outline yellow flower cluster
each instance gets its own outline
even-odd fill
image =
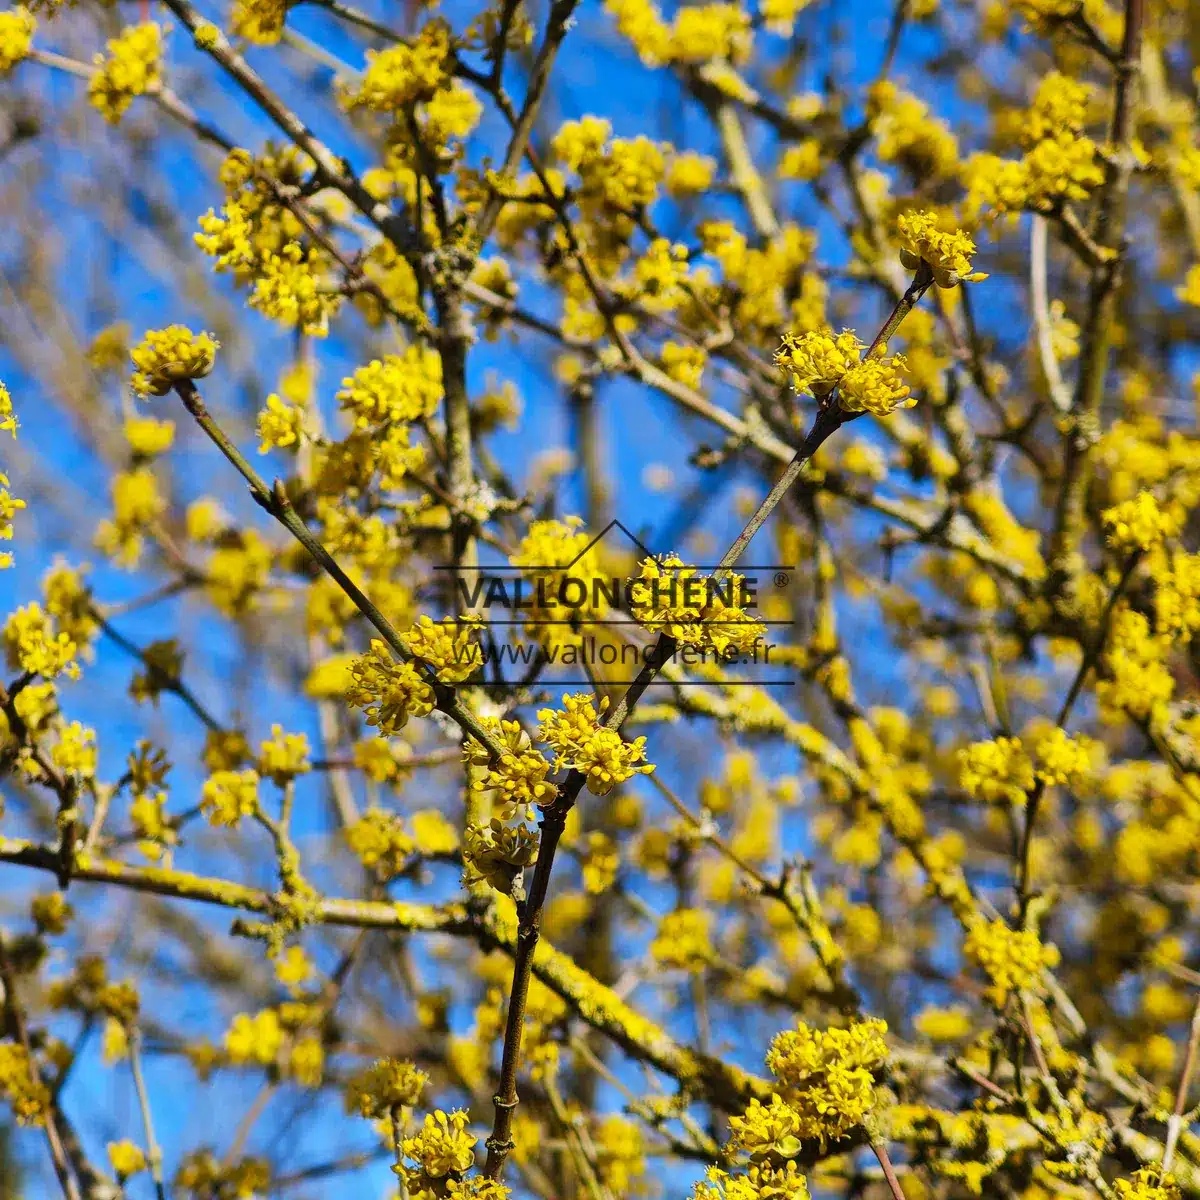
[[[556,600],[568,580],[576,581],[573,586],[583,589],[583,603],[576,609],[581,621],[596,620],[604,616],[608,607],[596,586],[605,574],[595,547],[588,548],[593,538],[582,528],[583,521],[575,515],[561,520],[536,520],[531,522],[525,535],[509,558],[510,565],[523,568],[522,575],[530,584],[526,633],[535,640],[563,640],[566,630],[560,625],[549,624],[562,619],[562,609],[554,607]]]
[[[1064,132],[1080,133],[1088,122],[1090,106],[1094,90],[1088,83],[1054,71],[1044,77],[1039,84],[1032,103],[1024,118],[1020,131],[1022,139],[1029,146]]]
[[[1171,1174],[1163,1174],[1158,1167],[1146,1167],[1134,1173],[1129,1179],[1118,1179],[1113,1181],[1113,1187],[1118,1200],[1180,1200],[1180,1188]]]
[[[806,391],[820,399],[832,392],[849,369],[859,362],[864,345],[852,331],[844,330],[835,336],[830,330],[799,334],[785,333],[782,345],[775,355],[776,364],[789,375],[792,387],[797,393]]]
[[[61,935],[74,915],[74,910],[61,892],[56,891],[36,896],[31,903],[31,915],[39,931],[48,935]]]
[[[401,636],[401,640],[411,653],[431,667],[439,680],[448,684],[459,684],[471,677],[483,664],[482,651],[475,639],[477,630],[473,625],[460,625],[451,618],[436,622],[423,614],[414,627]]]
[[[1073,16],[1079,12],[1082,7],[1082,0],[1012,0],[1012,7],[1025,18],[1032,29],[1038,32],[1046,32],[1052,28],[1055,23]]]
[[[1146,614],[1121,606],[1113,616],[1106,648],[1103,656],[1104,676],[1097,682],[1096,693],[1104,714],[1118,721],[1125,715],[1157,725],[1165,718],[1167,705],[1174,693],[1175,681],[1166,660],[1169,649],[1168,639],[1153,630]]]
[[[463,884],[468,887],[482,880],[504,894],[512,894],[515,878],[520,871],[536,862],[540,838],[537,832],[522,824],[505,825],[499,817],[493,817],[487,825],[469,824],[466,828],[462,850],[464,865]]]
[[[291,403],[272,393],[267,398],[265,406],[258,414],[256,426],[260,441],[259,452],[264,454],[275,448],[298,451],[305,434],[305,411],[300,405]]]
[[[358,1113],[369,1120],[389,1117],[400,1108],[416,1106],[429,1080],[428,1075],[416,1068],[412,1063],[390,1058],[379,1058],[369,1068],[350,1082],[346,1095],[347,1109]]]
[[[269,143],[265,152],[256,158],[238,147],[228,154],[219,174],[228,198],[219,215],[211,209],[199,219],[200,231],[192,237],[199,248],[214,259],[217,271],[232,271],[239,286],[251,286],[250,306],[286,326],[320,338],[327,335],[330,318],[339,311],[343,297],[326,279],[332,260],[325,250],[309,238],[307,228],[279,201],[278,190],[297,187],[312,168],[312,161],[292,146],[277,151]]]
[[[37,20],[24,6],[18,6],[0,14],[0,74],[6,73],[27,56],[31,48],[33,36],[37,27]]]
[[[594,213],[604,208],[629,213],[653,203],[666,170],[666,160],[660,145],[643,136],[609,141],[611,126],[607,120],[585,115],[580,121],[568,121],[561,126],[551,143],[555,157],[580,176],[579,200],[585,211]]]
[[[606,0],[606,9],[613,16],[622,35],[632,43],[647,66],[654,66],[672,62],[695,65],[712,62],[738,63],[749,54],[753,42],[750,15],[739,5],[720,1],[680,6],[670,24],[665,21],[659,8],[652,0]],[[771,0],[775,8],[799,8],[798,0]],[[778,18],[782,23],[786,18],[786,11],[781,11]]]
[[[372,870],[385,882],[401,872],[416,848],[413,838],[405,831],[400,817],[395,813],[373,806],[358,820],[346,827],[345,834],[347,843],[352,851],[366,867]]]
[[[106,1147],[110,1165],[121,1182],[139,1173],[147,1168],[147,1161],[143,1150],[129,1139],[115,1142],[109,1142]]]
[[[259,777],[256,771],[249,769],[241,771],[223,770],[214,771],[204,783],[201,793],[201,810],[212,825],[236,827],[243,816],[250,816],[256,811],[258,803],[258,787]]]
[[[946,1008],[926,1007],[914,1019],[914,1028],[923,1036],[935,1042],[946,1042],[959,1041],[967,1037],[975,1026],[967,1008],[959,1006]]]
[[[468,1114],[462,1110],[455,1110],[448,1114],[441,1110],[426,1114],[420,1130],[413,1136],[404,1138],[401,1145],[404,1157],[417,1165],[405,1169],[404,1182],[410,1192],[420,1193],[430,1180],[441,1180],[450,1175],[462,1175],[473,1165],[476,1138],[467,1132]]]
[[[71,678],[77,678],[80,672],[75,658],[78,648],[76,642],[63,630],[57,629],[38,603],[33,602],[15,610],[8,617],[2,634],[7,660],[10,667],[49,679],[65,674]]]
[[[283,1044],[284,1034],[277,1010],[268,1008],[260,1011],[252,1016],[246,1012],[236,1014],[225,1036],[225,1048],[232,1062],[236,1064],[255,1063],[266,1067],[274,1063]]]
[[[968,234],[957,228],[947,232],[941,228],[938,215],[930,209],[901,213],[897,220],[901,262],[909,270],[916,270],[923,261],[931,270],[937,285],[943,288],[952,288],[963,282],[977,282],[988,278],[985,273],[973,271],[971,259],[976,251],[975,243]]]
[[[916,97],[902,90],[889,80],[882,80],[871,88],[868,105],[871,128],[877,140],[879,157],[886,162],[898,162],[908,167],[916,177],[947,177],[953,173],[958,163],[958,141],[943,121],[932,116],[927,105]]]
[[[341,408],[350,414],[357,429],[368,430],[393,422],[410,422],[433,416],[443,396],[441,360],[435,351],[412,344],[399,355],[387,355],[381,360],[374,360],[343,380],[343,389],[336,395]]]
[[[158,420],[152,417],[133,416],[125,421],[123,431],[135,459],[149,460],[166,452],[174,443],[175,423],[169,420]]]
[[[11,393],[5,384],[0,381],[0,432],[9,432],[16,441],[19,423],[15,414]]]
[[[1043,944],[1037,933],[1031,930],[1015,930],[1002,920],[987,922],[979,920],[972,927],[963,942],[963,953],[985,972],[991,982],[985,993],[989,1000],[998,1008],[1003,1007],[1011,993],[1025,989],[1038,990],[1043,970],[1057,965],[1059,958],[1058,949],[1051,944]]]
[[[504,749],[499,759],[492,763],[484,746],[471,738],[464,750],[464,760],[479,770],[473,784],[475,789],[492,793],[493,809],[503,821],[518,815],[529,816],[533,805],[549,803],[557,794],[557,787],[545,779],[551,769],[551,763],[533,747],[529,735],[517,721],[488,717],[483,720],[484,727],[494,734]]]
[[[447,82],[451,66],[450,30],[442,20],[433,20],[426,24],[411,45],[401,43],[384,50],[367,52],[367,63],[357,90],[348,96],[351,107],[363,107],[383,113],[402,113],[417,102],[430,100],[436,91]]]
[[[1071,736],[1058,726],[1034,742],[1034,757],[1036,762],[1038,778],[1048,786],[1067,786],[1074,785],[1091,772],[1097,745],[1091,739]]]
[[[285,733],[281,725],[273,724],[271,739],[261,742],[258,763],[258,772],[262,777],[269,778],[280,787],[298,776],[312,769],[308,759],[310,749],[306,734]]]
[[[166,395],[179,381],[200,379],[213,370],[216,352],[220,344],[207,333],[195,334],[185,326],[176,324],[163,329],[147,331],[141,343],[130,352],[135,371],[131,381],[134,390],[141,395]]]
[[[1018,131],[1026,152],[1020,160],[1008,160],[986,152],[974,155],[964,166],[963,177],[969,191],[964,209],[969,216],[987,210],[988,219],[1024,208],[1043,210],[1064,199],[1083,200],[1105,180],[1095,142],[1083,132],[1089,117],[1091,86],[1055,71],[1042,79],[1030,108],[1024,114]]]
[[[12,540],[14,533],[13,519],[18,512],[26,508],[26,501],[11,494],[8,489],[10,480],[7,475],[0,471],[0,541]],[[0,555],[0,569],[12,567],[14,561],[11,553],[3,551]]]
[[[1109,544],[1115,549],[1128,551],[1153,549],[1178,533],[1180,526],[1178,518],[1172,511],[1163,508],[1149,491],[1141,491],[1134,497],[1104,510],[1101,515],[1107,532]]]
[[[323,258],[298,241],[288,241],[278,253],[268,252],[260,257],[254,268],[255,282],[248,303],[253,308],[291,328],[298,328],[306,334],[323,338],[328,333],[330,317],[336,313],[343,299],[339,293],[322,285],[319,274],[325,264]]]
[[[88,93],[90,103],[111,123],[118,123],[134,98],[158,87],[161,81],[160,67],[162,29],[154,21],[125,28],[118,37],[108,41],[109,56],[95,55],[97,69],[89,84]]]
[[[605,795],[615,786],[639,774],[651,773],[655,766],[645,762],[645,736],[626,743],[617,731],[599,724],[599,719],[609,706],[607,697],[601,699],[598,712],[593,694],[563,695],[563,710],[543,709],[537,713],[540,725],[535,736],[554,750],[554,770],[572,769],[580,771],[586,778],[588,790],[596,795]]]
[[[692,1200],[808,1200],[810,1194],[806,1178],[792,1160],[780,1166],[765,1164],[752,1164],[744,1175],[732,1174],[718,1167],[710,1167],[706,1173],[705,1180],[695,1183]]]
[[[793,389],[798,392],[807,391],[819,399],[829,395],[835,388],[839,389],[838,401],[841,408],[849,413],[870,412],[877,416],[886,416],[898,409],[911,407],[917,402],[900,375],[907,365],[903,356],[860,358],[865,346],[852,331],[846,330],[836,336],[829,330],[786,335],[774,358],[780,369],[789,375]]]
[[[235,35],[258,45],[272,45],[278,42],[282,34],[290,0],[235,0],[231,16],[230,28]],[[198,42],[202,39],[201,30],[196,30]]]
[[[133,470],[114,474],[111,481],[113,513],[112,518],[101,522],[96,531],[95,545],[119,564],[131,567],[137,565],[143,548],[146,532],[166,508],[166,502],[160,491],[157,478],[149,467],[140,467]]]
[[[73,721],[63,725],[58,732],[58,739],[51,749],[51,759],[62,772],[77,774],[85,779],[94,777],[97,764],[96,734],[94,729],[84,726],[80,721]]]
[[[682,968],[691,972],[699,972],[713,961],[715,954],[711,938],[712,913],[694,908],[681,908],[665,915],[660,921],[656,935],[650,945],[650,952],[656,963],[667,968]]]
[[[780,1089],[767,1106],[754,1099],[741,1117],[730,1118],[731,1147],[757,1160],[792,1159],[798,1154],[804,1141],[815,1141],[823,1147],[863,1124],[876,1104],[875,1074],[888,1058],[885,1021],[867,1018],[840,1029],[817,1030],[800,1021],[795,1029],[776,1034],[766,1057],[766,1065],[777,1078]]]
[[[351,683],[345,697],[349,704],[365,712],[368,724],[378,729],[381,735],[397,734],[411,717],[424,716],[434,709],[437,700],[434,691],[415,663],[394,660],[385,642],[373,638],[368,653],[355,659],[350,667]]]
[[[850,368],[840,381],[838,392],[838,405],[848,413],[870,413],[878,417],[888,416],[896,410],[912,407],[917,403],[901,374],[908,367],[903,355],[896,354],[885,358],[877,357],[865,359]]]
[[[642,562],[639,576],[630,583],[630,612],[646,629],[671,637],[678,645],[713,651],[735,662],[740,654],[752,652],[765,636],[767,628],[737,602],[744,599],[744,577],[730,572],[721,578],[703,576],[672,553],[662,558],[647,558]]]
[[[0,1089],[11,1107],[17,1123],[23,1126],[44,1124],[51,1098],[49,1091],[36,1076],[34,1068],[24,1047],[12,1041],[0,1041]]]

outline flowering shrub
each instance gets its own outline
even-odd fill
[[[30,0],[0,13],[0,140],[7,231],[0,245],[0,648],[0,1192],[86,1199],[389,1195],[414,1200],[729,1200],[1200,1197],[1200,946],[1195,919],[1200,851],[1200,372],[1200,130],[1195,7],[1180,0],[914,0],[844,7],[819,0],[498,0],[464,4]]]

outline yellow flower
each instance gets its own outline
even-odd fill
[[[1094,752],[1096,744],[1087,738],[1073,738],[1060,728],[1056,727],[1034,744],[1034,756],[1037,766],[1037,775],[1046,785],[1072,785],[1091,772]]]
[[[874,1018],[851,1023],[848,1028],[820,1031],[799,1020],[796,1029],[776,1034],[766,1058],[766,1065],[778,1079],[785,1099],[794,1116],[794,1134],[821,1143],[843,1136],[866,1121],[876,1103],[875,1073],[887,1061],[888,1051],[883,1038],[887,1031],[886,1023]]]
[[[695,1184],[691,1200],[766,1200],[810,1200],[807,1182],[794,1161],[787,1161],[783,1166],[775,1166],[770,1163],[752,1164],[744,1174],[731,1174],[715,1166],[708,1168],[704,1180]]]
[[[402,111],[417,102],[431,99],[436,91],[447,82],[451,61],[450,31],[442,20],[434,20],[426,24],[412,45],[401,43],[381,51],[367,50],[367,63],[357,91],[350,93],[348,100],[352,107],[359,106],[386,113]]]
[[[1012,992],[1027,989],[1035,990],[1039,988],[1042,971],[1057,964],[1060,958],[1055,946],[1043,944],[1036,932],[1029,930],[1014,930],[1002,920],[987,922],[979,920],[969,931],[962,945],[965,955],[983,969],[992,982],[985,994],[996,1007],[1002,1007]]]
[[[267,398],[266,404],[257,416],[257,432],[260,440],[259,453],[264,454],[274,448],[298,450],[304,435],[304,409],[298,405],[285,402],[279,395],[272,393]]]
[[[710,187],[717,165],[714,158],[692,151],[686,151],[672,157],[665,182],[668,192],[680,196],[702,193]]]
[[[450,618],[436,623],[429,616],[421,616],[416,626],[401,636],[401,640],[413,655],[432,667],[439,680],[448,684],[462,683],[476,672],[482,665],[482,651],[474,639],[477,630],[471,625],[460,626]]]
[[[31,914],[39,931],[44,934],[59,935],[65,931],[74,914],[74,910],[61,892],[56,891],[36,896],[31,903]]]
[[[483,726],[494,734],[505,750],[494,764],[484,747],[472,737],[464,749],[464,759],[480,771],[473,784],[476,790],[492,792],[493,809],[504,820],[509,820],[523,809],[528,816],[530,805],[549,803],[558,794],[555,785],[545,780],[551,769],[551,763],[532,746],[531,739],[519,722],[488,717],[483,719]]]
[[[18,1125],[27,1126],[44,1124],[51,1098],[49,1091],[36,1076],[34,1067],[24,1047],[12,1041],[0,1041],[0,1088],[11,1106]]]
[[[801,1133],[803,1122],[801,1115],[778,1094],[773,1094],[769,1106],[754,1098],[741,1117],[730,1117],[730,1145],[755,1159],[790,1159],[796,1157],[802,1149]]]
[[[80,669],[75,661],[77,644],[66,632],[55,629],[39,604],[31,603],[16,610],[8,617],[3,630],[3,640],[10,667],[52,679],[61,673],[76,679]]]
[[[142,1149],[128,1139],[117,1142],[108,1142],[107,1147],[108,1158],[114,1172],[121,1182],[146,1169],[147,1161]]]
[[[342,409],[350,413],[356,428],[366,430],[391,422],[410,422],[434,415],[443,395],[441,360],[435,351],[414,345],[406,348],[402,353],[371,362],[343,380],[343,390],[336,395]]]
[[[961,282],[977,282],[987,278],[987,274],[972,271],[971,259],[976,249],[974,241],[960,229],[947,232],[940,228],[937,213],[926,210],[901,213],[897,222],[902,264],[909,270],[916,270],[923,261],[930,269],[938,286],[945,288],[955,287]]]
[[[1083,0],[1012,0],[1013,7],[1028,21],[1031,28],[1039,32],[1045,32],[1053,28],[1054,23],[1075,15],[1082,8]]]
[[[124,424],[124,435],[135,457],[149,459],[165,453],[173,444],[175,432],[175,422],[168,420],[157,420],[151,417],[134,417],[126,420]]]
[[[324,264],[316,253],[295,241],[288,241],[278,252],[264,253],[255,266],[254,288],[248,302],[251,307],[289,327],[298,327],[303,332],[312,336],[323,337],[327,335],[329,319],[340,307],[343,298],[339,292],[322,288],[318,275]]]
[[[401,1107],[413,1107],[418,1103],[430,1077],[409,1062],[390,1058],[379,1058],[369,1068],[351,1081],[347,1088],[346,1103],[348,1110],[356,1110],[364,1117],[370,1119],[386,1118]]]
[[[273,1009],[265,1009],[252,1016],[246,1013],[237,1014],[225,1036],[225,1047],[233,1063],[257,1063],[264,1066],[274,1063],[282,1044],[283,1034],[278,1013]]]
[[[16,440],[19,423],[15,413],[10,390],[0,381],[0,432],[10,432],[14,440]],[[0,20],[4,14],[0,14]]]
[[[1021,804],[1034,785],[1034,768],[1019,739],[1001,737],[996,739],[972,744],[958,751],[959,779],[961,786],[973,797],[989,803],[1002,803]]]
[[[31,48],[33,36],[37,27],[37,20],[24,6],[19,6],[0,14],[0,74],[6,73],[27,56]]]
[[[602,831],[593,830],[587,834],[584,844],[584,853],[581,863],[582,876],[585,890],[588,894],[599,895],[608,890],[615,881],[620,865],[620,853],[616,842]]]
[[[242,817],[252,815],[256,810],[258,802],[258,773],[253,770],[234,771],[230,770],[216,770],[202,786],[201,807],[210,824],[222,826],[236,826]]]
[[[158,86],[161,81],[160,68],[162,30],[157,23],[149,22],[125,28],[118,37],[108,41],[109,58],[97,54],[94,60],[98,68],[89,84],[88,93],[91,104],[111,123],[118,123],[134,97],[139,96]]]
[[[57,743],[51,748],[51,759],[63,772],[74,772],[86,778],[95,776],[97,761],[96,735],[95,730],[84,726],[77,720],[61,727]]]
[[[1113,1184],[1118,1200],[1180,1200],[1180,1190],[1171,1174],[1162,1174],[1160,1167],[1143,1167],[1128,1179],[1116,1179]]]
[[[462,1174],[474,1163],[474,1147],[477,1139],[466,1131],[468,1116],[464,1110],[454,1110],[448,1115],[440,1109],[426,1115],[421,1130],[414,1136],[403,1139],[402,1146],[404,1156],[415,1161],[423,1173],[433,1179],[440,1179],[452,1173]]]
[[[281,786],[293,779],[296,775],[308,772],[312,768],[308,760],[309,746],[306,734],[284,733],[281,724],[272,724],[272,738],[260,743],[260,753],[258,763],[258,773]]]
[[[365,866],[375,871],[384,882],[401,872],[416,848],[414,840],[405,832],[400,816],[379,807],[372,807],[357,821],[345,828],[345,837],[350,848]]]
[[[924,102],[904,91],[886,79],[872,86],[869,96],[868,109],[872,130],[877,140],[879,158],[885,162],[901,162],[919,176],[950,176],[958,162],[958,142],[943,121],[934,117]]]
[[[711,940],[712,913],[699,909],[683,908],[667,914],[661,920],[655,937],[650,946],[650,952],[656,962],[665,967],[681,967],[693,972],[699,972],[712,961],[715,955]]]
[[[477,125],[483,112],[483,105],[470,89],[457,80],[453,80],[446,86],[439,88],[424,105],[424,134],[430,141],[444,145],[454,138],[465,138]]]
[[[230,29],[233,33],[257,45],[272,45],[278,42],[282,34],[290,0],[235,0],[231,17]],[[197,43],[203,47],[206,39],[215,45],[216,26],[210,26],[213,34],[208,34],[201,25],[195,32]]]
[[[494,816],[488,825],[471,824],[466,827],[462,850],[464,865],[463,884],[468,887],[483,880],[503,894],[511,894],[516,874],[535,862],[538,854],[539,834],[523,825],[509,826]]]
[[[662,346],[661,357],[663,370],[671,378],[695,390],[700,388],[702,382],[704,369],[708,356],[703,347],[666,341]]]
[[[599,724],[599,717],[592,694],[563,695],[563,710],[542,709],[537,714],[540,723],[536,738],[551,746],[555,754],[555,769],[575,769],[586,775],[588,790],[596,795],[605,795],[617,784],[632,778],[636,774],[646,774],[654,771],[654,766],[644,762],[645,736],[627,744],[617,731]],[[608,699],[601,700],[599,712],[603,713],[608,708]]]
[[[372,639],[369,653],[355,659],[350,668],[352,682],[346,694],[347,703],[365,712],[368,724],[377,728],[382,735],[398,734],[411,716],[422,716],[432,711],[436,704],[436,697],[432,687],[413,663],[394,660],[386,645],[380,639]]]
[[[206,333],[196,334],[183,325],[173,325],[163,329],[147,331],[141,343],[131,351],[131,358],[136,369],[132,377],[132,387],[141,395],[165,395],[177,382],[201,378],[209,374],[214,366],[215,354],[220,344]]]
[[[919,1033],[933,1041],[958,1041],[968,1037],[974,1026],[970,1014],[965,1008],[959,1007],[942,1008],[926,1007],[914,1019],[914,1027]]]
[[[847,371],[859,361],[864,345],[852,331],[846,330],[836,336],[827,330],[797,335],[790,333],[784,335],[782,347],[775,354],[776,364],[790,376],[791,386],[797,393],[807,391],[820,400],[836,387]]]
[[[1052,137],[1065,130],[1081,132],[1087,122],[1089,105],[1095,89],[1088,83],[1054,71],[1045,76],[1039,84],[1031,107],[1025,118],[1021,130],[1023,140],[1030,146],[1045,138]]]
[[[1119,550],[1151,550],[1179,532],[1179,523],[1174,513],[1163,509],[1149,491],[1140,491],[1135,497],[1104,510],[1101,516],[1107,531],[1109,545]]]
[[[0,540],[6,541],[12,540],[14,533],[13,519],[17,512],[24,510],[27,506],[24,500],[14,496],[8,491],[9,478],[4,473],[0,471]],[[5,555],[6,565],[11,565],[11,555]]]
[[[890,415],[897,409],[912,407],[917,402],[900,374],[907,366],[904,356],[896,354],[887,358],[869,358],[852,367],[842,378],[838,392],[838,402],[843,411],[850,413],[869,412],[878,417]]]

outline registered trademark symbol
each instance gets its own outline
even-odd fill
[[[779,588],[783,588],[787,586],[789,582],[789,575],[785,572],[779,572],[775,574],[774,579],[775,586]]]

